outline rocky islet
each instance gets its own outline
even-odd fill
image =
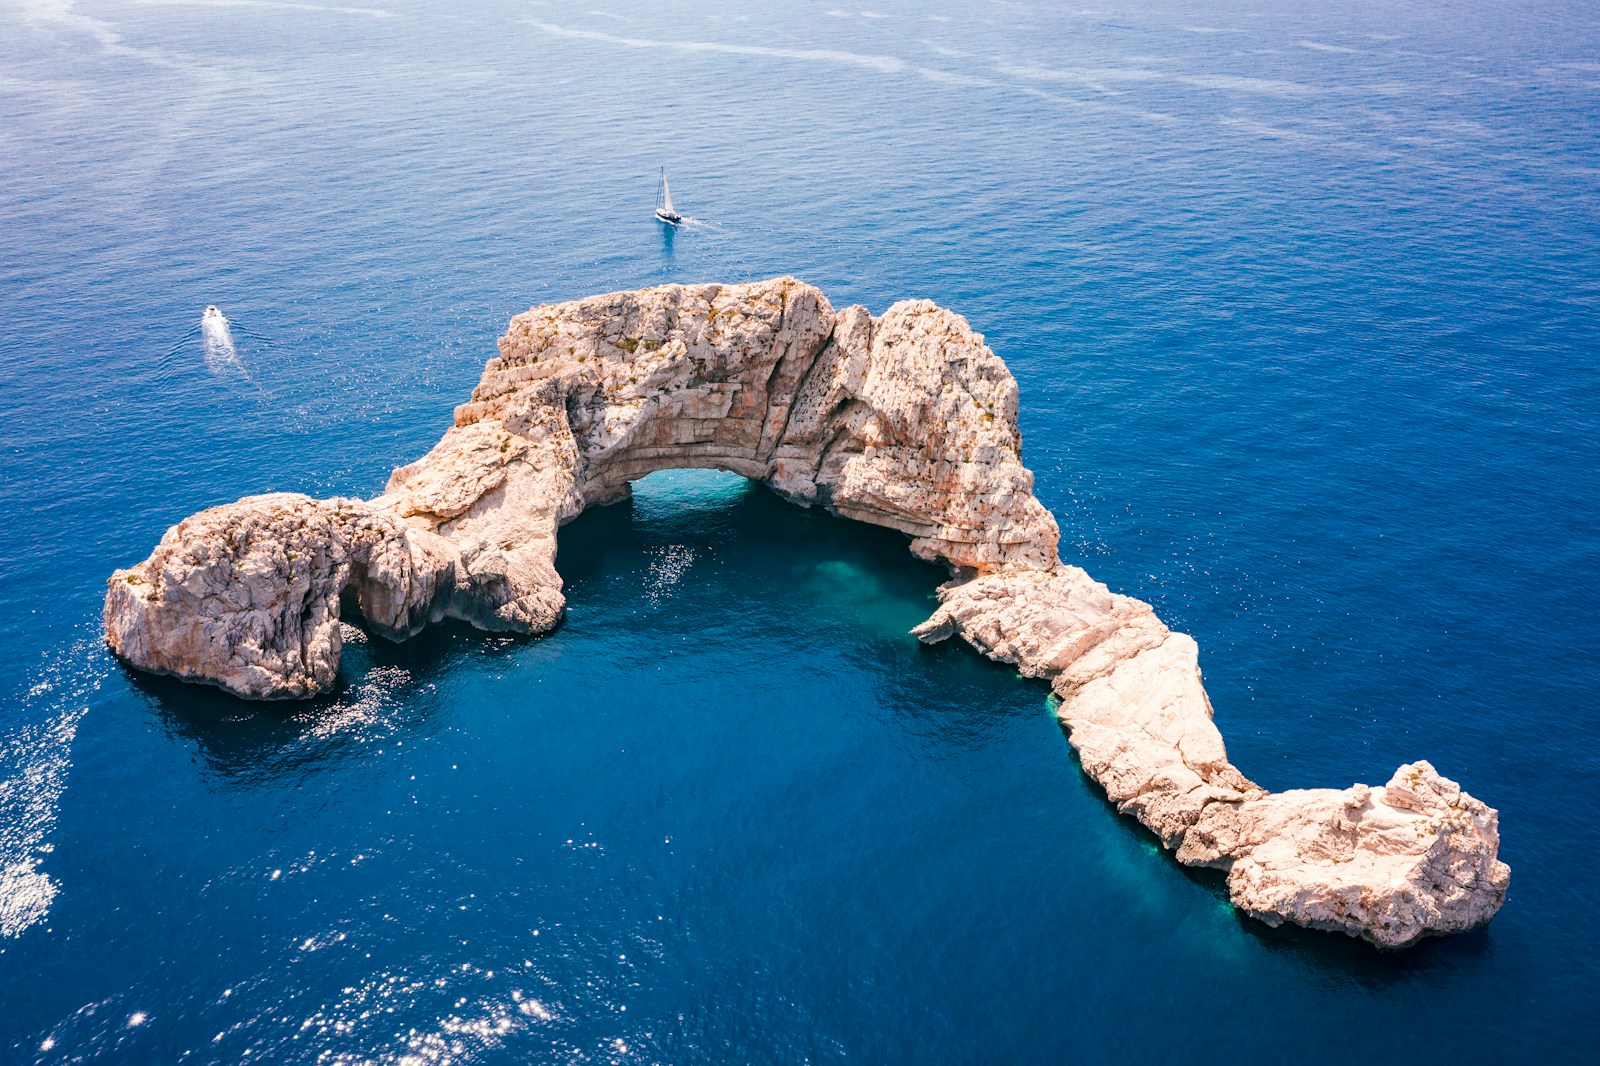
[[[357,613],[370,628],[398,640],[448,616],[488,630],[541,633],[558,624],[565,604],[555,563],[557,529],[588,506],[623,499],[631,482],[661,468],[717,468],[760,481],[790,500],[907,533],[914,554],[951,568],[938,611],[914,632],[926,642],[958,635],[988,655],[1052,683],[1060,718],[1088,773],[1184,863],[1225,869],[1231,901],[1260,920],[1344,932],[1390,948],[1487,923],[1504,900],[1510,869],[1498,860],[1498,814],[1422,761],[1400,767],[1385,786],[1266,792],[1230,764],[1201,681],[1196,642],[1165,627],[1144,602],[1116,594],[1057,556],[1058,525],[1032,494],[1033,476],[1021,463],[1016,383],[1003,363],[962,318],[927,301],[901,301],[877,319],[859,306],[835,312],[821,292],[790,277],[743,285],[665,286],[534,308],[515,317],[454,425],[425,457],[394,472],[382,496],[369,500],[260,495],[198,513],[169,530],[149,559],[110,577],[104,615],[107,643],[128,664],[260,699],[312,697],[335,683],[341,647],[340,615]]]

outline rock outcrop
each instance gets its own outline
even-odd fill
[[[940,590],[941,608],[915,632],[926,641],[957,634],[995,658],[1014,663],[1027,675],[1051,678],[1058,714],[1085,768],[1122,812],[1134,815],[1186,864],[1227,870],[1230,898],[1237,907],[1273,926],[1286,922],[1359,936],[1385,948],[1405,947],[1428,935],[1465,931],[1488,922],[1503,902],[1511,871],[1498,858],[1498,814],[1422,761],[1400,767],[1385,787],[1265,792],[1230,763],[1201,681],[1196,642],[1166,628],[1144,602],[1112,593],[1078,568],[1060,563],[1046,571],[1003,571],[951,583]]]
[[[454,425],[424,458],[394,472],[383,495],[368,501],[267,494],[209,510],[173,526],[149,559],[110,578],[105,610],[107,642],[129,664],[257,698],[303,698],[327,689],[336,680],[342,614],[398,640],[445,616],[488,629],[538,634],[557,625],[565,605],[555,564],[557,529],[588,506],[624,498],[631,482],[661,468],[717,468],[760,481],[791,500],[906,533],[913,553],[951,568],[938,611],[915,632],[928,642],[958,634],[987,654],[1053,683],[1061,720],[1088,773],[1186,863],[1224,868],[1234,903],[1260,919],[1342,931],[1390,948],[1486,923],[1503,901],[1510,870],[1497,860],[1497,814],[1421,762],[1402,767],[1385,787],[1267,793],[1230,764],[1200,678],[1195,641],[1165,628],[1147,604],[1111,591],[1057,557],[1058,526],[1032,494],[1032,474],[1021,464],[1015,379],[962,318],[923,300],[898,303],[878,319],[859,306],[835,312],[819,290],[788,278],[738,286],[669,286],[538,307],[515,317]]]
[[[334,684],[341,652],[340,611],[353,607],[377,631],[400,640],[438,617],[434,606],[452,599],[459,556],[453,545],[367,502],[337,498],[320,502],[299,494],[269,494],[201,512],[169,530],[148,560],[111,578],[104,616],[108,643],[125,660],[147,671],[213,683],[247,698],[302,698],[316,695]]]

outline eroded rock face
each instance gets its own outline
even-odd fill
[[[1404,947],[1427,935],[1464,931],[1487,922],[1500,907],[1509,881],[1509,867],[1497,860],[1498,814],[1422,761],[1400,767],[1385,787],[1368,788],[1293,790],[1239,802],[1208,804],[1178,850],[1180,860],[1193,865],[1214,865],[1226,869],[1233,904],[1273,926],[1285,921],[1309,927],[1356,933],[1386,948]]]
[[[377,631],[396,638],[412,635],[427,622],[442,617],[452,589],[457,556],[450,543],[406,525],[389,512],[355,499],[315,500],[295,493],[252,497],[193,515],[168,531],[149,559],[110,578],[104,615],[107,640],[120,657],[146,671],[217,684],[243,697],[296,698],[314,695],[332,686],[339,662],[341,601],[346,601]]]
[[[328,689],[338,671],[340,611],[357,613],[378,632],[401,639],[431,621],[453,616],[485,629],[540,633],[557,624],[565,606],[555,562],[557,529],[589,505],[625,497],[631,482],[660,468],[718,468],[761,481],[793,501],[907,533],[915,554],[951,567],[938,612],[915,632],[926,641],[958,634],[989,655],[1053,683],[1061,720],[1087,772],[1184,862],[1225,868],[1234,903],[1263,920],[1339,930],[1391,947],[1484,923],[1503,901],[1509,870],[1497,860],[1497,815],[1421,762],[1402,769],[1386,787],[1266,793],[1230,764],[1201,682],[1195,641],[1167,629],[1144,602],[1115,594],[1057,556],[1058,526],[1032,495],[1032,474],[1021,464],[1015,379],[962,318],[923,300],[898,303],[879,319],[857,306],[836,313],[817,289],[785,278],[742,286],[667,286],[535,308],[514,318],[468,403],[428,455],[394,472],[383,495],[370,501],[263,495],[199,513],[170,530],[149,559],[110,578],[105,613],[107,640],[116,654],[139,668],[218,685],[249,698],[301,698]]]

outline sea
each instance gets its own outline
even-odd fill
[[[8,1063],[1545,1063],[1591,1061],[1600,1035],[1600,623],[1600,8],[1588,0],[796,0],[633,3],[392,0],[0,0],[0,1061]],[[1271,790],[1384,783],[1400,764],[1423,758],[1499,811],[1511,891],[1487,928],[1391,954],[1335,934],[1268,928],[1231,908],[1220,873],[1183,868],[1082,773],[1044,685],[953,643],[924,648],[906,632],[930,613],[944,572],[911,557],[904,536],[795,507],[730,473],[662,471],[561,532],[569,617],[545,638],[508,638],[446,623],[400,645],[351,631],[336,692],[310,703],[260,704],[123,669],[101,643],[104,583],[190,512],[268,490],[370,497],[444,432],[511,317],[535,304],[670,282],[738,282],[790,274],[821,287],[837,307],[927,297],[966,316],[1019,379],[1025,458],[1071,561],[1193,636],[1232,762]],[[663,166],[685,223],[668,229],[651,216]]]

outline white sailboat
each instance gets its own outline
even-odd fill
[[[671,225],[677,225],[682,221],[682,217],[674,210],[664,165],[661,171],[658,189],[657,205],[655,211],[655,216],[662,221]]]

